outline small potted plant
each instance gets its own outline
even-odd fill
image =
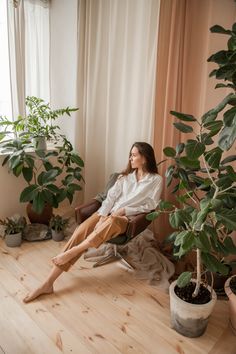
[[[231,30],[226,30],[217,25],[211,28],[211,32],[220,33],[230,35],[228,43],[228,50],[223,50],[211,56],[208,60],[216,63],[220,66],[209,75],[222,79],[227,83],[217,85],[216,87],[228,87],[234,89],[216,107],[208,111],[200,118],[192,115],[179,112],[171,111],[176,120],[173,124],[181,133],[191,134],[190,138],[186,139],[175,147],[166,147],[163,152],[171,162],[166,171],[167,186],[171,187],[176,202],[161,201],[157,210],[147,216],[151,220],[164,213],[169,214],[169,222],[174,231],[169,237],[173,244],[174,255],[180,258],[189,252],[195,259],[196,268],[194,272],[184,272],[170,286],[171,325],[176,331],[188,337],[196,337],[202,335],[206,329],[208,320],[216,301],[216,295],[212,287],[212,282],[208,283],[206,277],[206,271],[228,275],[228,267],[222,262],[223,258],[230,254],[236,254],[236,248],[231,237],[232,233],[236,230],[236,174],[234,167],[236,159],[236,154],[229,155],[229,151],[234,149],[236,135],[236,23]],[[220,115],[223,110],[223,117]]]
[[[10,247],[17,247],[21,245],[22,239],[22,232],[24,229],[26,225],[26,218],[18,215],[14,215],[3,220],[0,219],[0,223],[3,227],[5,240],[7,246]]]
[[[67,226],[68,226],[69,220],[68,218],[66,219],[59,215],[53,215],[51,219],[50,220],[49,226],[50,226],[52,232],[52,236],[53,240],[58,241],[62,241],[64,238],[65,237],[64,232]]]

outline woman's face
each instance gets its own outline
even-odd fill
[[[138,169],[142,168],[146,161],[145,157],[140,154],[137,147],[134,146],[131,151],[130,158],[129,158],[131,163],[131,167],[134,169]]]

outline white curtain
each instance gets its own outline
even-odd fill
[[[8,31],[9,43],[10,65],[11,92],[12,100],[12,108],[14,120],[19,115],[25,115],[25,98],[28,94],[40,97],[48,101],[49,99],[49,30],[49,1],[31,0],[22,0],[14,2],[8,0]]]
[[[85,199],[92,197],[102,188],[110,173],[123,170],[128,161],[128,154],[133,141],[144,141],[152,143],[153,125],[157,42],[158,34],[159,0],[79,0],[79,55],[78,90],[80,113],[78,124],[78,138],[83,140],[85,164]]]

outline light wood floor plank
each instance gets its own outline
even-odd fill
[[[55,295],[42,297],[38,300],[26,305],[22,303],[22,299],[28,290],[36,286],[44,279],[51,267],[51,258],[59,252],[65,242],[57,243],[50,240],[45,242],[23,243],[21,247],[16,249],[10,249],[5,246],[4,242],[0,240],[0,288],[1,306],[4,310],[0,312],[0,354],[44,353],[47,347],[47,353],[101,353],[114,354],[119,353],[126,354],[173,354],[177,353],[186,354],[236,354],[236,337],[232,336],[228,326],[228,303],[224,301],[218,301],[210,320],[207,331],[203,337],[193,339],[183,337],[170,328],[169,295],[149,285],[142,281],[135,279],[133,274],[127,271],[117,264],[112,264],[97,268],[92,268],[92,263],[81,260],[67,273],[62,275],[55,285]],[[15,332],[15,343],[10,339]]]

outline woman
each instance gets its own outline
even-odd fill
[[[53,285],[56,279],[61,275],[63,271],[67,271],[89,247],[99,247],[100,245],[113,237],[125,232],[128,224],[128,216],[135,215],[144,212],[148,212],[156,208],[159,200],[162,188],[162,178],[157,172],[157,168],[153,148],[148,144],[144,142],[135,142],[130,150],[129,161],[127,168],[119,177],[115,184],[108,192],[107,197],[102,204],[100,209],[76,228],[72,236],[65,246],[63,252],[52,259],[54,265],[46,280],[39,287],[28,294],[23,301],[26,303],[31,301],[43,294],[48,294],[53,293]]]

